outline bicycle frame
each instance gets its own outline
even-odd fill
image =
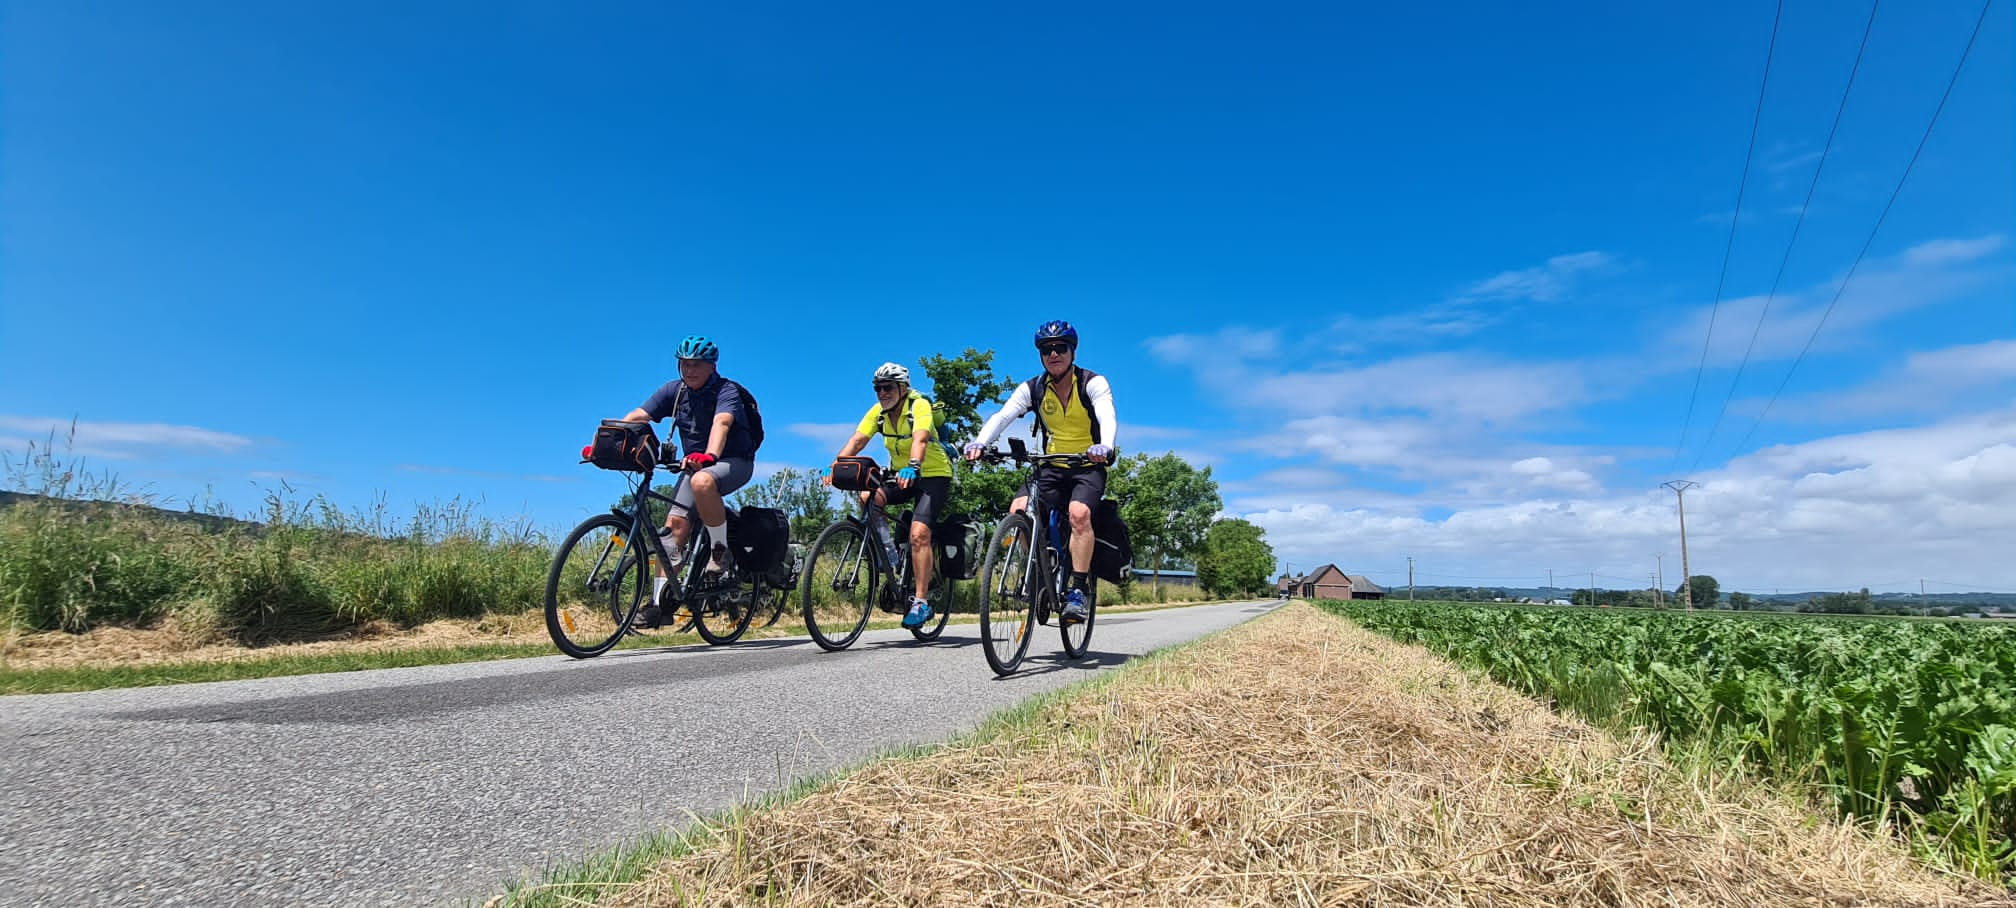
[[[880,572],[889,589],[906,598],[909,594],[908,585],[914,578],[914,562],[905,557],[900,565],[890,565],[879,541],[869,529],[871,514],[879,510],[884,526],[889,527],[893,538],[896,527],[888,506],[874,504],[874,492],[847,491],[847,495],[858,498],[860,502],[858,514],[846,514],[843,519],[852,523],[861,529],[862,547],[870,560],[870,569]],[[848,578],[848,585],[851,589],[859,579],[855,572],[859,570],[863,552],[856,552],[843,559],[837,576],[844,572]],[[908,552],[907,538],[901,547]]]

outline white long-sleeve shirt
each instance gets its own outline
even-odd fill
[[[1086,381],[1080,392],[1081,399],[1088,403],[1096,417],[1097,431],[1093,442],[1117,449],[1117,419],[1110,387],[1104,375],[1097,375]],[[1013,421],[1028,413],[1037,402],[1031,399],[1028,382],[1019,383],[1003,408],[987,421],[975,442],[984,446],[993,444]]]

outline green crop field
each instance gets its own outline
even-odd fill
[[[1654,727],[1670,741],[1699,743],[1774,778],[1818,785],[1845,814],[1895,826],[1928,857],[2010,885],[2016,882],[2016,627],[1975,623],[1674,613],[1438,603],[1330,602],[1323,605],[1396,640],[1423,645],[1538,696],[1548,697],[1596,721]]]

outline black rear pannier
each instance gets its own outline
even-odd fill
[[[846,491],[871,491],[880,483],[880,469],[872,458],[855,456],[836,458],[831,467],[832,484],[835,489]]]
[[[789,552],[789,519],[787,513],[778,509],[751,506],[729,511],[728,531],[730,544],[738,565],[748,572],[757,573],[768,571],[784,562]]]
[[[599,468],[630,472],[643,472],[656,464],[661,443],[649,423],[631,422],[617,420],[602,420],[594,436],[588,460]]]
[[[933,530],[933,540],[940,552],[940,571],[948,578],[958,580],[972,579],[979,571],[983,544],[979,522],[968,516],[958,516],[941,521]]]
[[[1118,503],[1110,499],[1100,501],[1093,511],[1092,522],[1095,544],[1092,562],[1092,574],[1100,579],[1114,583],[1124,583],[1132,580],[1132,550],[1126,526],[1121,516]]]

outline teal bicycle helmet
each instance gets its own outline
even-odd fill
[[[719,347],[704,335],[690,335],[683,339],[676,351],[677,358],[684,360],[701,360],[709,362],[717,362],[719,357]]]

